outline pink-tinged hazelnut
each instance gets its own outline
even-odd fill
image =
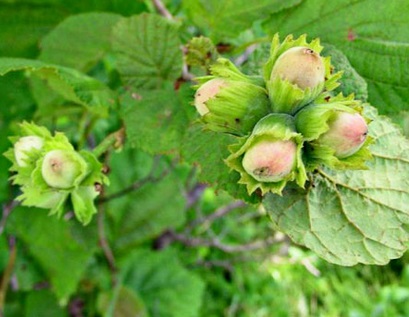
[[[280,181],[292,171],[295,165],[296,159],[297,146],[295,142],[291,141],[271,141],[265,140],[257,143],[247,150],[243,158],[242,164],[245,171],[258,181],[263,182],[276,182]]]

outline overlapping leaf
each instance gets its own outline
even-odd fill
[[[46,36],[41,40],[41,52],[39,59],[47,62],[77,69],[83,71],[88,71],[111,47],[111,35],[113,26],[120,20],[120,15],[109,13],[87,13],[69,17],[61,23]]]
[[[66,99],[84,106],[90,110],[100,115],[106,115],[108,108],[115,103],[114,95],[109,88],[99,81],[73,69],[45,63],[37,60],[33,60],[17,58],[0,58],[0,76],[9,73],[7,72],[26,70],[46,81],[49,87],[53,90],[57,92]]]
[[[117,251],[124,253],[141,244],[160,235],[165,230],[179,227],[184,223],[186,218],[185,211],[186,200],[182,191],[182,178],[174,172],[160,180],[147,182],[147,184],[141,185],[139,189],[122,198],[113,200],[108,205],[108,212],[117,219],[114,232],[115,238],[114,244]],[[119,177],[113,179],[113,185],[116,189],[120,188],[120,182],[124,180]]]
[[[301,2],[301,0],[282,1],[278,0],[263,0],[255,2],[251,2],[244,0],[190,0],[183,3],[186,11],[193,22],[206,34],[216,41],[222,41],[229,37],[237,37],[239,33],[251,27],[254,21],[263,19],[269,15],[293,6]]]
[[[403,137],[398,128],[387,119],[374,115],[374,110],[370,109],[368,114],[375,120],[370,124],[370,133],[375,139],[371,149],[374,159],[368,163],[368,170],[339,172],[322,169],[317,172],[307,191],[288,189],[283,197],[268,195],[264,202],[274,223],[297,243],[304,245],[313,250],[322,257],[331,262],[342,265],[353,265],[358,263],[373,264],[386,264],[391,259],[398,258],[406,251],[409,238],[407,227],[409,220],[409,141]]]
[[[13,211],[13,216],[8,225],[14,234],[25,243],[31,254],[38,262],[51,282],[52,288],[61,304],[66,304],[68,299],[76,290],[79,282],[86,268],[86,264],[91,258],[97,246],[96,241],[96,237],[93,226],[78,228],[76,222],[68,222],[52,218],[46,218],[46,211],[42,210],[21,208]]]
[[[224,161],[230,154],[227,147],[237,142],[237,138],[228,134],[224,134],[203,130],[202,126],[198,124],[194,124],[188,130],[184,139],[181,151],[183,159],[190,163],[199,165],[200,173],[199,179],[203,182],[207,183],[218,189],[224,190],[234,197],[242,199],[252,203],[257,203],[261,199],[255,194],[249,196],[245,186],[238,183],[240,177],[239,173],[230,170]]]
[[[31,5],[26,1],[17,3],[8,1],[1,1],[0,6],[0,56],[16,56],[33,57],[37,54],[38,50],[37,46],[39,39],[55,26],[66,15],[63,11],[51,6]]]

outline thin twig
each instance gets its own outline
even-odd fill
[[[117,272],[118,272],[115,258],[106,236],[105,229],[105,206],[99,206],[98,211],[97,221],[98,235],[99,244],[103,252],[106,259],[111,272],[111,282],[113,289],[117,284]],[[109,154],[105,155],[105,159],[104,163],[107,164],[109,160]],[[103,189],[101,193],[101,197],[103,200],[105,196],[105,192]]]
[[[115,258],[107,240],[105,232],[105,212],[104,208],[100,208],[97,219],[98,231],[99,243],[103,251],[105,257],[108,263],[112,276],[111,280],[112,284],[112,287],[115,287],[117,283],[117,270]]]
[[[264,248],[271,245],[279,243],[286,239],[283,238],[270,237],[264,240],[257,240],[246,244],[238,245],[233,245],[221,243],[218,239],[208,239],[210,240],[190,236],[173,232],[170,233],[173,239],[173,241],[177,241],[188,247],[210,247],[215,248],[227,253],[246,252]]]
[[[245,50],[243,54],[236,58],[234,62],[235,65],[239,66],[246,62],[252,53],[256,50],[257,46],[257,44],[252,44]]]
[[[19,205],[19,201],[14,200],[8,203],[3,206],[3,212],[2,217],[0,221],[0,235],[3,233],[6,225],[7,220],[13,209]]]
[[[207,185],[202,183],[197,183],[191,190],[186,193],[187,204],[186,207],[187,209],[191,207],[195,204],[196,204],[199,199],[201,198],[203,193],[207,187]]]
[[[202,266],[206,268],[220,267],[224,269],[229,271],[233,271],[233,266],[231,261],[225,260],[198,260],[195,264],[195,265],[200,266]]]
[[[156,164],[154,164],[150,173],[148,176],[130,185],[130,186],[110,195],[105,197],[101,197],[97,202],[98,205],[103,204],[111,200],[121,197],[130,193],[137,190],[146,184],[151,182],[153,183],[159,181],[171,172],[172,168],[165,170],[158,176],[157,177],[153,176],[154,173],[156,169]]]
[[[243,201],[235,201],[227,205],[221,207],[217,209],[212,213],[208,215],[194,220],[186,226],[186,231],[190,231],[191,230],[195,227],[205,223],[207,224],[211,223],[217,219],[222,217],[229,213],[230,212],[246,205]]]
[[[173,20],[173,17],[171,13],[170,13],[162,2],[161,0],[152,0],[152,2],[159,13],[160,14],[167,19],[172,20]]]
[[[182,67],[182,79],[185,81],[192,81],[194,80],[196,76],[189,72],[189,69],[187,64],[185,62]]]

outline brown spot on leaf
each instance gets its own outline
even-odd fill
[[[348,32],[347,39],[349,41],[354,41],[357,37],[353,30],[350,28],[349,30],[348,28]]]

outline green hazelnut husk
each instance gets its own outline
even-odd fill
[[[329,57],[322,57],[320,54],[323,48],[320,44],[318,38],[308,43],[304,34],[295,40],[292,35],[287,36],[281,44],[277,33],[273,38],[269,58],[263,69],[264,77],[273,112],[294,114],[319,96],[324,91],[330,91],[336,88],[340,84],[336,81],[340,78],[341,73],[331,74],[331,65]]]
[[[296,130],[304,136],[306,143],[304,156],[308,166],[313,169],[319,165],[323,164],[336,169],[366,169],[365,161],[371,158],[371,156],[368,146],[371,142],[371,138],[368,134],[368,126],[369,120],[362,115],[363,107],[360,101],[354,100],[352,96],[346,97],[340,95],[327,101],[318,99],[316,104],[312,104],[304,108],[297,113],[295,117]]]
[[[250,133],[254,126],[259,120],[270,112],[270,104],[267,93],[261,77],[248,76],[242,73],[227,59],[220,58],[211,68],[211,76],[197,78],[199,84],[196,91],[194,105],[201,116],[201,120],[206,128],[213,131],[227,133],[241,136]]]
[[[229,149],[232,154],[225,160],[226,164],[233,170],[239,172],[241,177],[238,183],[246,185],[249,195],[259,189],[263,195],[269,192],[280,194],[289,181],[295,181],[299,186],[303,187],[307,179],[306,173],[302,159],[302,152],[303,142],[301,134],[296,132],[292,116],[285,114],[278,114],[274,113],[268,115],[260,120],[254,128],[250,136],[242,138],[239,143],[232,146]]]

